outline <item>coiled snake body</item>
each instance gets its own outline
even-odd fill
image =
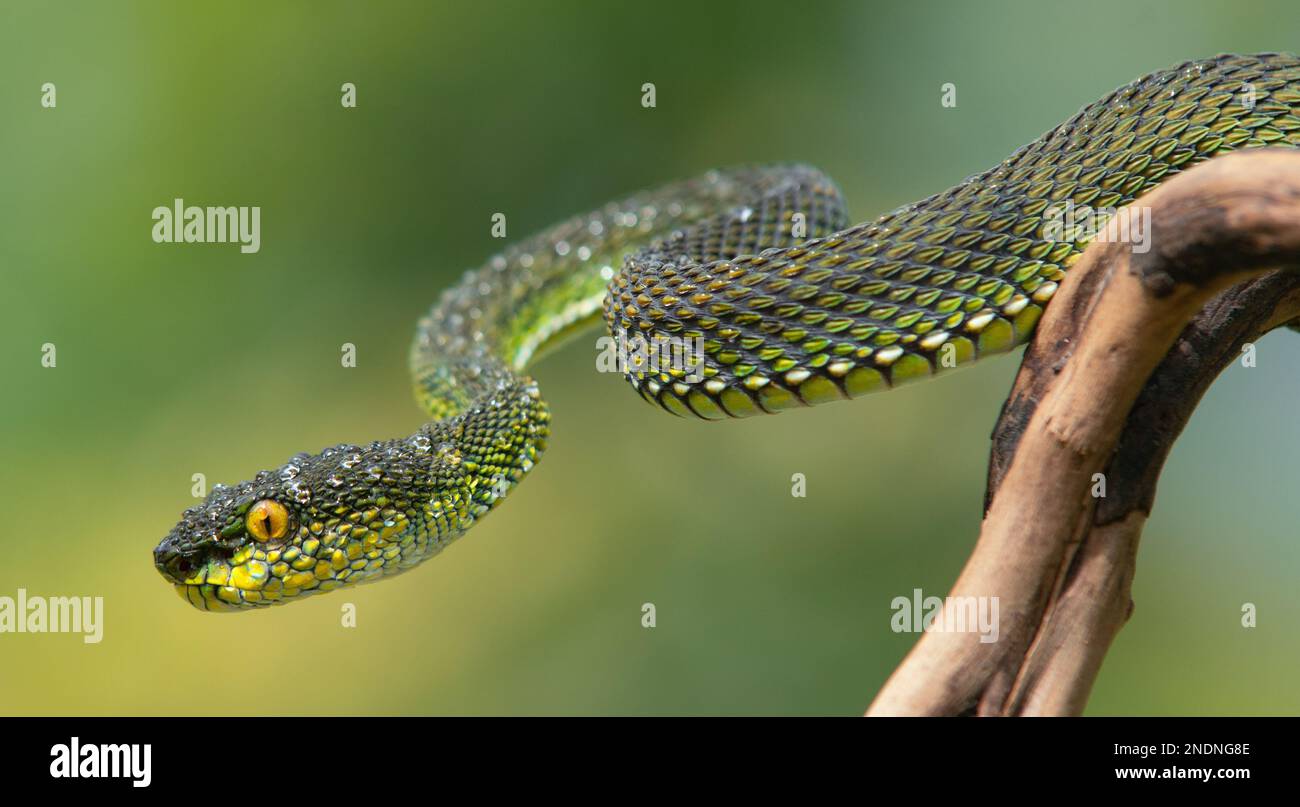
[[[192,605],[207,610],[238,610],[300,600],[308,595],[397,574],[436,554],[500,502],[531,468],[547,444],[549,412],[525,368],[542,347],[602,315],[611,332],[652,346],[697,344],[693,363],[684,365],[652,347],[627,364],[625,374],[643,398],[675,414],[722,420],[861,396],[1008,350],[1027,340],[1052,293],[1097,230],[1061,224],[1061,210],[1121,208],[1175,173],[1228,150],[1272,145],[1300,146],[1300,59],[1263,53],[1190,62],[1140,78],[1094,103],[988,171],[868,223],[851,226],[835,184],[811,167],[785,166],[719,171],[624,199],[555,227],[507,250],[445,293],[419,325],[410,356],[417,396],[434,419],[410,437],[299,455],[282,467],[231,487],[218,486],[154,549],[156,567]]]

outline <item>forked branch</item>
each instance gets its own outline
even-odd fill
[[[926,632],[873,701],[867,715],[1057,715],[1081,713],[1108,647],[1131,612],[1130,590],[1141,531],[1150,512],[1162,464],[1207,387],[1247,342],[1300,316],[1300,252],[1300,151],[1256,150],[1218,157],[1180,174],[1134,203],[1128,214],[1150,211],[1150,251],[1139,253],[1120,240],[1095,241],[1069,273],[1040,322],[994,432],[984,518],[978,543],[952,590],[951,598],[998,597],[1000,639],[986,644],[978,633]],[[1105,474],[1105,498],[1094,497],[1095,474]]]

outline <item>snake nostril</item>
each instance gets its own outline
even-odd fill
[[[155,567],[168,579],[179,584],[190,576],[196,567],[192,558],[182,552],[169,542],[164,542],[154,549]]]

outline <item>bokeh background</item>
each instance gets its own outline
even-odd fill
[[[643,405],[618,377],[594,373],[594,334],[545,359],[535,370],[555,413],[552,449],[508,503],[442,556],[399,579],[260,613],[210,616],[187,607],[151,568],[150,550],[191,500],[191,474],[233,483],[305,449],[410,434],[423,420],[410,395],[404,359],[415,320],[443,288],[501,246],[489,237],[489,215],[505,211],[515,237],[643,186],[737,162],[810,161],[837,177],[859,221],[935,192],[993,163],[1124,81],[1193,56],[1300,48],[1300,14],[1293,2],[744,3],[5,3],[0,10],[0,436],[0,593],[105,596],[105,641],[95,646],[65,635],[0,635],[0,714],[860,713],[916,637],[889,631],[890,599],[917,589],[944,595],[978,534],[988,439],[1019,354],[869,400],[720,425],[674,420]],[[1108,656],[1088,710],[1093,714],[1300,713],[1300,615],[1295,402],[1300,391],[1300,342],[1288,331],[1263,340],[1256,369],[1231,368],[1211,391],[1171,457],[1140,556],[1135,616]],[[262,206],[262,251],[245,256],[233,245],[154,245],[149,212],[179,196],[191,203]],[[340,108],[341,83],[358,85],[358,109]],[[358,345],[358,367],[340,368],[341,343]],[[56,83],[58,108],[40,108],[40,85]],[[1243,602],[1258,605],[1258,628],[1239,626]],[[58,368],[40,367],[42,343],[57,344]],[[641,603],[657,604],[657,628],[640,627]],[[940,107],[942,83],[957,83],[958,107]],[[358,627],[340,627],[342,603],[357,603]],[[657,109],[640,107],[642,83],[657,84]],[[790,497],[791,474],[806,474],[807,498]]]

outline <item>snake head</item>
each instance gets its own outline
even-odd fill
[[[154,565],[185,599],[204,610],[231,610],[271,601],[265,596],[283,590],[292,561],[303,555],[304,543],[310,538],[311,498],[309,486],[298,478],[303,466],[313,459],[303,454],[276,472],[263,471],[253,479],[235,486],[216,485],[202,503],[185,511],[177,524],[154,550]],[[286,573],[277,576],[278,584],[269,587],[271,566],[282,563]],[[307,582],[295,574],[290,580],[301,585]],[[320,585],[313,572],[310,576],[315,587]]]
[[[493,491],[470,471],[484,466],[462,459],[458,423],[427,427],[410,438],[375,442],[365,447],[340,445],[316,454],[300,454],[276,471],[261,471],[253,479],[233,486],[216,485],[202,503],[185,511],[177,524],[154,550],[155,567],[191,605],[206,611],[237,611],[296,601],[307,596],[400,573],[434,554],[467,529],[486,508],[485,500]]]

